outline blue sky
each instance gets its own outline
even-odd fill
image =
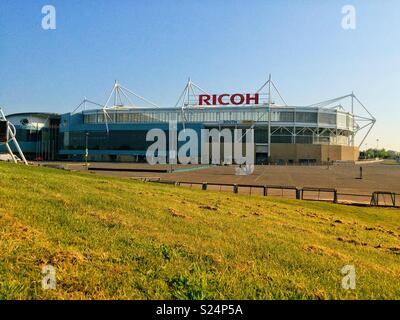
[[[376,139],[380,139],[379,146],[400,150],[399,128],[400,116],[399,106],[400,96],[400,0],[327,1],[317,0],[244,1],[212,0],[194,1],[72,0],[0,0],[0,104],[9,113],[27,111],[70,112],[86,96],[96,101],[104,103],[115,79],[119,80],[122,84],[162,106],[173,106],[189,76],[198,84],[209,92],[252,92],[267,79],[269,72],[290,105],[305,105],[349,93],[353,90],[378,121],[367,142],[368,147],[376,147]],[[41,27],[41,8],[48,4],[55,6],[57,13],[57,29],[45,31]],[[341,27],[342,7],[348,4],[355,6],[357,21],[356,30],[345,30]]]

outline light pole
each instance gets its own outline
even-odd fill
[[[329,135],[328,145],[328,149],[327,164],[327,168],[329,171],[330,167],[330,137]]]
[[[86,143],[85,152],[85,164],[87,168],[88,166],[88,154],[89,156],[88,149],[88,142],[89,132],[86,132],[86,141],[85,145]]]

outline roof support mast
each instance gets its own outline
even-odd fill
[[[268,104],[267,102],[268,108],[268,161],[270,164],[271,158],[271,113],[271,108],[274,103],[273,102],[272,97],[272,93],[273,89],[274,89],[282,102],[283,102],[284,106],[287,106],[285,99],[284,99],[272,80],[272,76],[270,73],[268,79],[261,87],[256,93],[260,93],[268,84]]]
[[[268,165],[271,161],[271,106],[272,102],[271,95],[271,74],[269,75],[268,86]]]
[[[354,92],[352,92],[351,97],[351,113],[353,117],[354,114]],[[352,128],[353,126],[351,141],[351,146],[354,147],[355,133],[354,121],[353,119],[353,123]]]
[[[113,120],[110,116],[107,111],[110,110],[116,110],[119,108],[129,108],[127,109],[138,108],[133,103],[129,96],[130,95],[155,108],[160,108],[158,105],[143,97],[139,95],[125,87],[120,84],[116,79],[114,85],[106,102],[102,107],[103,112],[105,121],[107,134],[109,131],[108,120]],[[128,104],[124,104],[122,100],[122,96],[124,96],[128,102]],[[109,106],[110,101],[113,101],[113,105]]]
[[[190,109],[192,107],[198,107],[197,102],[195,101],[197,96],[200,94],[205,94],[209,95],[209,93],[204,90],[200,87],[194,83],[192,81],[190,77],[189,77],[187,83],[184,88],[175,105],[174,108],[180,108],[182,117],[183,128],[185,131],[185,122],[187,121],[186,112],[185,114],[186,109]]]

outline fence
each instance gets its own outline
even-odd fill
[[[321,188],[307,187],[299,188],[292,186],[268,185],[235,184],[219,183],[195,182],[181,181],[163,180],[158,177],[136,177],[135,179],[147,182],[153,182],[193,188],[201,190],[229,192],[251,195],[280,197],[290,199],[317,201],[323,201],[344,204],[361,205],[385,207],[393,207],[400,208],[400,194],[384,191],[376,191],[370,194],[339,193],[335,188]]]
[[[380,191],[376,191],[375,193],[374,191],[371,197],[371,202],[369,203],[373,206],[379,206],[381,202],[379,201],[382,200],[383,200],[383,205],[388,206],[396,206],[396,195],[398,195],[398,194],[390,192]]]

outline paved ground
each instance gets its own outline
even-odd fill
[[[204,168],[204,166],[197,166],[202,168],[195,170],[183,172],[161,173],[163,172],[145,172],[89,171],[94,174],[98,174],[125,178],[140,177],[158,177],[164,180],[170,180],[191,182],[226,183],[267,185],[277,185],[294,186],[299,188],[304,187],[335,188],[342,193],[351,193],[370,194],[375,191],[387,191],[400,193],[400,165],[391,165],[379,163],[375,164],[366,164],[362,166],[363,170],[363,179],[359,179],[359,175],[360,165],[334,165],[329,167],[325,166],[255,166],[255,170],[253,174],[248,176],[236,176],[235,173],[236,166],[212,166]],[[98,168],[150,169],[171,170],[171,165],[159,165],[116,163],[90,163],[91,168]],[[88,171],[86,167],[81,163],[61,163],[71,170]],[[191,168],[195,168],[196,166],[186,166],[174,165],[173,168],[179,170]]]

